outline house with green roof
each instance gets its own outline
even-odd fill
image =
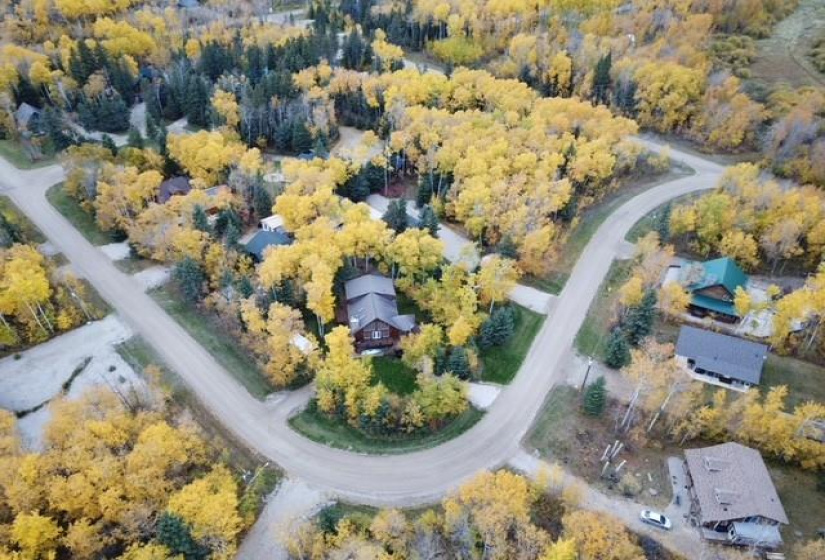
[[[702,317],[710,315],[719,320],[730,322],[736,322],[741,318],[735,309],[734,300],[737,288],[747,289],[748,277],[736,263],[733,259],[725,257],[689,265],[683,269],[682,283],[691,294],[691,301],[689,309],[692,314]]]

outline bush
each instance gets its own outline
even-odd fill
[[[617,487],[622,494],[627,497],[632,497],[638,494],[642,490],[641,483],[629,472],[625,472],[618,483]]]

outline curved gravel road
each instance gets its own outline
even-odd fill
[[[307,401],[311,392],[306,389],[264,402],[256,400],[217,363],[213,357],[151,299],[134,279],[118,270],[104,254],[88,242],[45,199],[46,188],[62,179],[62,169],[57,166],[21,172],[0,160],[0,187],[89,281],[135,331],[140,334],[187,383],[209,411],[240,440],[278,464],[290,474],[318,488],[350,500],[378,505],[412,505],[435,500],[480,470],[502,466],[519,451],[519,444],[554,384],[565,377],[559,367],[627,231],[646,214],[677,196],[714,187],[725,168],[710,161],[671,149],[671,156],[691,166],[697,174],[660,185],[640,194],[619,208],[601,225],[582,254],[551,313],[536,338],[514,382],[505,389],[480,422],[463,435],[436,448],[404,455],[382,456],[361,455],[316,444],[291,430],[287,423],[288,416]],[[654,151],[662,147],[653,140],[639,140]]]

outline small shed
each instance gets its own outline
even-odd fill
[[[279,231],[283,230],[284,220],[280,215],[275,214],[260,220],[259,225],[260,229],[264,231]]]
[[[41,116],[41,110],[27,103],[23,102],[18,107],[14,115],[17,126],[20,130],[34,131],[38,126]]]

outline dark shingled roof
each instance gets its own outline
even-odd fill
[[[288,245],[293,242],[288,235],[281,231],[266,231],[260,230],[244,246],[245,250],[252,255],[259,261],[263,260],[266,249],[273,246]]]
[[[784,524],[788,524],[788,519],[764,462],[759,452],[753,449],[734,442],[730,442],[710,447],[686,450],[685,454],[687,465],[701,511],[701,520],[702,524],[741,519],[753,516],[760,516]]]
[[[345,283],[345,295],[347,303],[347,311],[352,332],[356,333],[376,320],[380,320],[387,324],[392,326],[403,332],[410,332],[415,326],[415,317],[411,315],[398,315],[396,292],[392,280],[383,276],[372,274],[366,274]]]
[[[158,199],[160,203],[165,204],[172,196],[179,195],[185,195],[191,190],[191,186],[189,178],[184,176],[177,176],[163,181],[160,185]]]
[[[768,349],[766,345],[753,342],[738,338],[688,326],[683,326],[680,331],[676,346],[676,355],[694,360],[696,367],[728,377],[755,385],[759,383],[764,363],[767,357]]]

